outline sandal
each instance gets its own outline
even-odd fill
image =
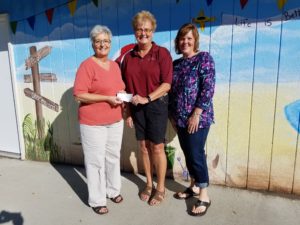
[[[112,198],[110,198],[112,202],[113,201],[115,203],[121,203],[123,200],[123,196],[122,198],[121,194],[117,195],[116,197]]]
[[[199,195],[193,191],[191,187],[188,187],[190,188],[186,188],[183,192],[178,192],[174,194],[174,198],[181,200],[187,199],[194,196]]]
[[[140,192],[139,196],[141,200],[146,202],[150,199],[152,192],[152,187],[148,186],[147,186]]]
[[[98,206],[96,207],[92,207],[93,211],[96,213],[101,215],[109,213],[108,212],[108,210],[106,206]]]
[[[155,190],[155,194],[154,195],[151,199],[149,203],[150,206],[159,205],[165,198],[165,191],[163,192],[161,192],[157,190]]]
[[[204,206],[205,208],[206,209],[202,212],[196,213],[192,211],[191,210],[190,215],[195,216],[201,216],[205,215],[208,209],[211,204],[211,201],[207,202],[199,200],[198,200],[195,205],[194,204],[195,209],[199,207]]]

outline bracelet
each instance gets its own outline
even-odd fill
[[[151,99],[149,95],[146,96],[146,97],[148,101],[149,104],[151,101]]]
[[[193,113],[193,116],[200,116],[202,114],[200,113]]]

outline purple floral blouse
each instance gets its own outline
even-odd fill
[[[170,113],[175,121],[177,126],[184,128],[187,126],[188,119],[191,115],[195,107],[200,107],[203,111],[200,117],[199,128],[205,128],[210,126],[214,121],[214,115],[212,98],[213,98],[215,86],[215,65],[212,56],[207,52],[201,52],[190,58],[179,58],[173,62],[173,81],[170,95],[171,105]]]

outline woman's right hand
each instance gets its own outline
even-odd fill
[[[133,120],[131,116],[128,116],[126,119],[126,125],[131,128],[133,128]]]
[[[108,101],[109,104],[115,107],[115,106],[119,105],[123,103],[124,102],[117,97],[115,96],[109,96]]]

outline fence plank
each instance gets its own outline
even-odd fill
[[[228,166],[226,183],[231,186],[246,187],[247,175],[248,154],[249,140],[250,118],[252,91],[253,69],[254,62],[255,38],[256,31],[255,27],[256,15],[251,14],[251,12],[256,12],[257,2],[253,1],[248,3],[247,7],[242,11],[240,11],[240,3],[236,4],[234,13],[241,16],[235,18],[236,23],[233,28],[232,59],[232,70],[230,90],[228,135]],[[240,64],[241,60],[244,64]]]
[[[280,60],[278,76],[278,83],[275,113],[274,130],[273,150],[271,170],[270,190],[282,191],[288,193],[292,192],[295,168],[298,132],[289,124],[284,110],[287,105],[299,99],[300,94],[299,73],[294,71],[299,71],[300,67],[299,56],[296,52],[300,53],[300,47],[297,43],[297,36],[292,36],[293,41],[291,43],[291,31],[299,30],[300,24],[298,20],[285,20],[285,17],[282,26],[282,35],[280,53]],[[293,50],[296,54],[290,54]],[[293,68],[294,72],[290,69]]]
[[[265,21],[260,21],[257,25],[257,43],[255,61],[255,71],[252,104],[251,124],[249,154],[248,175],[247,187],[255,189],[263,189],[265,190],[269,188],[270,167],[271,161],[271,155],[273,132],[274,116],[274,109],[276,94],[276,78],[278,61],[278,57],[280,37],[280,32],[278,29],[274,29],[275,24],[265,23],[268,19],[267,17]],[[260,2],[258,10],[258,17],[263,18],[265,9],[263,3]],[[270,35],[274,36],[271,41],[266,38]]]

